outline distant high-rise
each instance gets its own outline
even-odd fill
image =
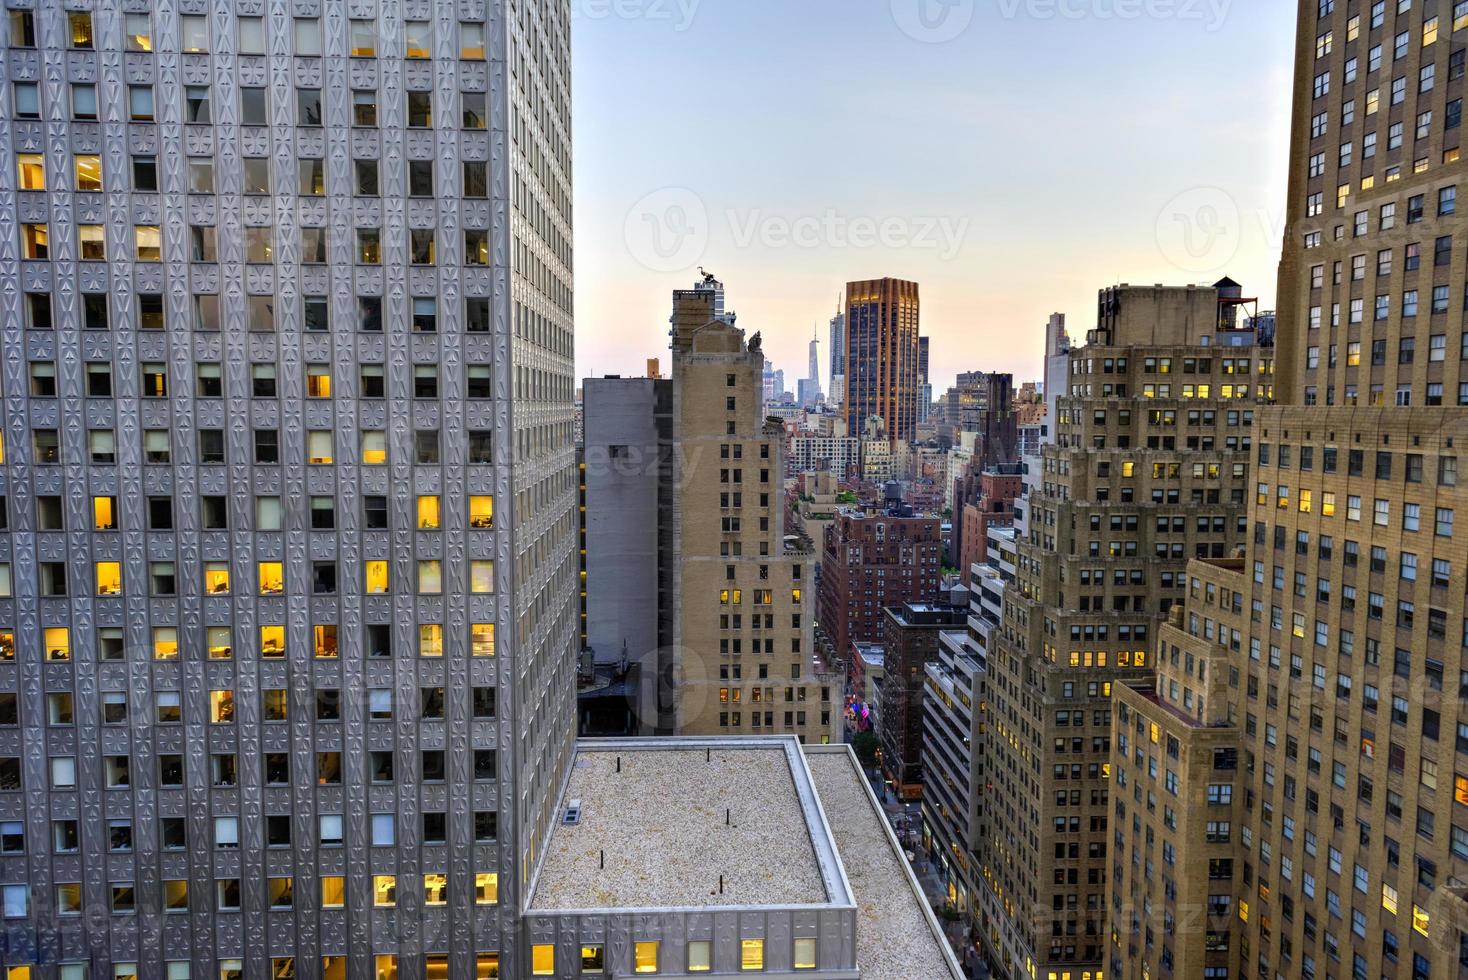
[[[926,336],[919,336],[918,341],[918,384],[928,384],[930,380],[929,372],[930,338]]]
[[[808,378],[813,384],[817,392],[820,388],[820,381],[819,338],[813,326],[813,336],[809,346],[809,371]]]
[[[7,358],[0,490],[11,517],[0,537],[0,890],[0,959],[10,978],[351,978],[531,976],[520,911],[572,759],[578,611],[573,375],[569,2],[261,3],[46,3],[9,11],[3,25],[4,213],[0,340]]]
[[[851,432],[863,432],[867,418],[882,418],[890,441],[897,444],[912,442],[916,433],[920,377],[919,294],[918,283],[889,278],[848,283],[845,314],[846,328],[845,414]]]
[[[837,377],[845,376],[846,368],[846,332],[845,327],[846,319],[844,310],[839,309],[830,321],[830,374],[833,380]]]
[[[1066,328],[1066,315],[1056,312],[1049,317],[1046,327],[1045,356],[1043,391],[1046,407],[1044,426],[1041,443],[1054,442],[1057,424],[1059,399],[1065,395],[1068,389],[1069,354],[1072,342]]]

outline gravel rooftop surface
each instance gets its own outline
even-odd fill
[[[711,763],[703,750],[583,750],[579,751],[564,799],[582,801],[582,818],[577,826],[557,825],[551,836],[531,904],[531,909],[676,908],[746,905],[791,905],[824,903],[827,897],[786,754],[780,749],[713,750]],[[726,824],[726,809],[731,810],[732,826]]]
[[[945,940],[934,934],[923,911],[923,899],[914,892],[900,859],[889,843],[883,817],[875,809],[866,793],[864,778],[848,754],[836,752],[814,752],[806,756],[857,905],[857,964],[863,977],[878,980],[950,980],[955,977],[942,950]]]

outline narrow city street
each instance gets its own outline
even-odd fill
[[[920,803],[910,802],[905,804],[887,791],[879,771],[866,770],[866,775],[898,840],[902,844],[910,865],[952,949],[972,980],[990,980],[990,973],[986,965],[968,953],[967,926],[963,921],[950,921],[943,918],[942,911],[946,903],[946,889],[937,865],[928,860],[921,844],[921,822]]]

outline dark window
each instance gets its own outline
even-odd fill
[[[364,522],[367,529],[387,529],[389,525],[387,499],[383,496],[369,495],[364,497]]]
[[[384,624],[368,624],[365,628],[365,637],[366,657],[376,659],[385,659],[391,657],[391,626]]]
[[[200,464],[222,464],[226,462],[226,455],[224,434],[222,430],[210,429],[200,430]]]
[[[273,429],[256,429],[255,434],[255,462],[261,464],[275,464],[279,462],[278,431]]]

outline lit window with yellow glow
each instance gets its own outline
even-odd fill
[[[135,229],[135,237],[136,259],[140,262],[161,262],[161,232],[159,226],[153,226],[137,225]]]
[[[1413,928],[1414,930],[1425,937],[1429,937],[1429,924],[1430,918],[1428,912],[1420,906],[1414,903],[1412,908]]]
[[[499,952],[477,953],[475,980],[497,980],[500,976]]]
[[[337,659],[339,650],[337,625],[329,624],[318,624],[313,627],[314,654],[317,659]]]
[[[550,944],[534,944],[532,948],[532,976],[554,976],[554,946]]]
[[[1395,915],[1398,911],[1398,894],[1395,888],[1387,884],[1383,883],[1381,900],[1383,909]]]
[[[223,724],[232,723],[235,719],[234,691],[230,690],[212,690],[210,694],[210,714],[211,722],[215,724]]]
[[[94,40],[92,16],[89,11],[69,13],[68,17],[70,40],[70,46],[79,49],[92,49]]]
[[[813,969],[817,966],[816,955],[816,938],[795,938],[794,943],[794,950],[793,965],[795,969]]]
[[[103,531],[116,530],[118,526],[117,521],[117,511],[115,497],[109,496],[93,496],[94,530]]]
[[[119,562],[100,561],[95,564],[96,594],[102,596],[119,595],[122,591],[121,571]]]
[[[634,958],[634,972],[639,974],[656,973],[658,969],[658,959],[659,945],[658,941],[639,941],[635,943]]]
[[[49,233],[47,224],[30,223],[22,225],[22,235],[23,257],[29,259],[49,259]]]
[[[281,625],[264,625],[260,627],[261,645],[261,656],[267,659],[282,659],[285,655],[285,627]]]
[[[388,459],[387,441],[385,432],[379,431],[365,431],[362,438],[362,464],[367,465],[384,465]]]
[[[99,192],[103,190],[102,169],[101,157],[94,154],[80,154],[75,157],[76,190],[84,192]]]
[[[496,873],[477,873],[475,877],[475,900],[477,905],[494,905],[498,903],[498,877]]]
[[[263,561],[258,563],[259,595],[278,595],[284,593],[284,581],[283,562]]]
[[[1301,489],[1298,498],[1298,508],[1300,513],[1311,513],[1313,505],[1313,492],[1308,489]]]
[[[377,36],[374,21],[354,20],[351,23],[351,57],[375,57]]]
[[[341,876],[328,875],[321,878],[322,908],[341,908],[345,906],[345,878]]]
[[[464,60],[484,60],[486,49],[484,35],[484,27],[481,23],[463,22],[459,24],[460,38],[460,58]]]
[[[489,529],[493,527],[494,498],[490,496],[471,496],[469,502],[469,526],[474,529]]]
[[[388,562],[383,560],[369,560],[364,564],[365,590],[367,594],[386,594],[389,590],[389,577]]]
[[[762,970],[764,966],[764,941],[760,939],[742,939],[741,944],[741,970]]]
[[[153,655],[156,660],[172,660],[177,659],[179,651],[176,627],[156,627],[153,631]]]
[[[793,604],[800,604],[801,600],[801,589],[792,589],[791,594],[791,600]]]
[[[441,525],[441,509],[439,495],[420,495],[417,499],[418,529],[439,529]]]
[[[492,657],[496,655],[495,642],[495,625],[491,623],[484,623],[471,625],[471,655],[475,657]]]
[[[495,574],[495,563],[491,560],[475,560],[471,562],[470,573],[471,592],[475,594],[492,594],[496,591]]]
[[[398,958],[396,954],[380,954],[375,957],[375,980],[398,980]]]
[[[443,656],[443,627],[439,624],[420,624],[419,629],[419,652],[421,657],[428,657],[435,658]]]
[[[447,875],[440,873],[428,873],[423,875],[424,889],[424,905],[429,906],[442,906],[447,904]]]
[[[1336,510],[1336,494],[1329,492],[1323,492],[1321,512],[1322,516],[1329,517],[1335,516]]]
[[[396,903],[396,875],[375,875],[373,879],[373,885],[374,907],[393,907]]]
[[[17,154],[19,189],[39,191],[45,190],[45,175],[44,158],[42,154],[34,153]]]
[[[232,642],[230,626],[212,626],[206,628],[206,646],[209,659],[220,660],[227,660],[232,658]]]
[[[307,460],[310,465],[330,465],[333,461],[333,434],[329,429],[307,432]]]
[[[309,365],[307,369],[306,386],[307,398],[323,399],[331,397],[331,382],[330,369],[325,365]]]
[[[404,57],[410,59],[426,59],[430,57],[431,39],[431,23],[424,21],[411,21],[404,23],[406,36]]]
[[[44,629],[43,640],[46,661],[58,662],[70,660],[70,654],[69,631],[67,627],[49,627]]]
[[[206,594],[215,595],[224,595],[230,592],[230,576],[228,564],[223,562],[210,562],[205,564],[204,575],[204,586]]]

